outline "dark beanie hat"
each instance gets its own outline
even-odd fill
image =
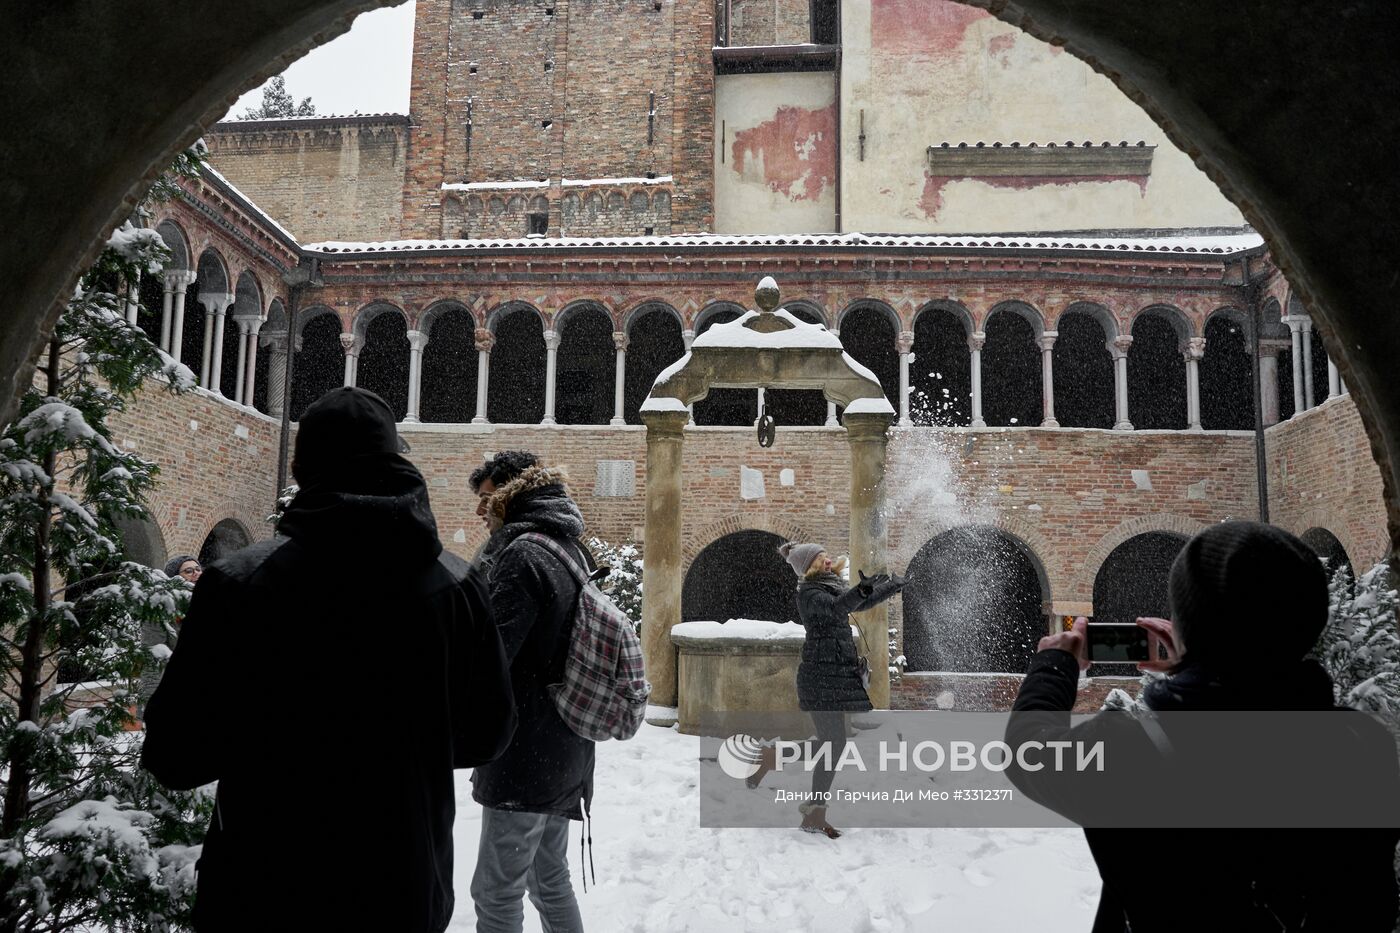
[[[1299,661],[1313,648],[1328,619],[1328,593],[1325,573],[1318,555],[1295,536],[1271,525],[1239,521],[1216,524],[1195,535],[1183,548],[1170,570],[1169,589],[1174,627],[1183,645],[1186,659],[1220,671]]]
[[[396,455],[402,450],[393,412],[385,401],[375,393],[359,388],[344,387],[331,390],[308,407],[299,420],[292,467],[295,479],[301,487],[313,485],[358,460],[381,455]]]
[[[181,567],[185,562],[192,561],[198,562],[198,558],[193,555],[179,555],[167,562],[163,571],[167,577],[173,578],[177,576]]]

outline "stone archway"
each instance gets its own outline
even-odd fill
[[[780,295],[775,281],[766,277],[754,292],[758,311],[749,311],[730,323],[711,327],[676,364],[661,373],[640,410],[647,429],[645,540],[647,545],[647,584],[643,601],[642,639],[655,707],[674,707],[677,697],[676,655],[669,631],[682,619],[682,580],[681,473],[684,433],[691,404],[706,397],[712,388],[760,389],[769,387],[822,390],[827,400],[846,407],[844,420],[851,448],[850,550],[852,570],[873,574],[889,569],[883,511],[887,430],[896,415],[874,375],[845,355],[840,340],[822,325],[807,323],[778,306]],[[870,697],[877,709],[889,706],[888,662],[883,654],[887,639],[887,611],[879,607],[854,618],[872,651]],[[669,723],[669,718],[658,716],[654,721]]]

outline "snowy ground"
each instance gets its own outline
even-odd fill
[[[1081,933],[1090,929],[1098,894],[1098,876],[1079,830],[852,830],[835,842],[794,829],[699,829],[698,739],[646,725],[633,741],[598,745],[593,837],[597,882],[585,895],[578,873],[578,833],[571,836],[569,865],[589,933],[877,933],[907,931]],[[456,847],[457,910],[450,931],[475,929],[469,886],[477,851],[481,811],[470,797],[469,771],[458,772]],[[540,931],[537,915],[526,902],[526,931]]]

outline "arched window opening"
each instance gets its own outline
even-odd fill
[[[1058,335],[1053,346],[1053,383],[1056,420],[1064,427],[1110,428],[1114,425],[1115,399],[1113,360],[1108,348],[1109,335],[1101,322],[1089,312],[1070,310],[1061,316],[1056,326]]]
[[[424,423],[469,423],[475,414],[478,355],[475,345],[475,318],[464,308],[456,307],[437,312],[433,318],[422,360],[420,418]]]
[[[1205,350],[1200,366],[1201,424],[1205,430],[1250,430],[1254,428],[1255,420],[1251,347],[1242,321],[1218,313],[1207,322],[1205,330]]]
[[[1329,581],[1340,571],[1345,571],[1348,580],[1354,582],[1355,578],[1354,567],[1344,547],[1338,538],[1325,528],[1315,527],[1304,532],[1300,539],[1317,554],[1324,564]]]
[[[929,308],[920,313],[914,324],[914,340],[910,365],[910,418],[915,425],[964,426],[971,424],[971,359],[966,328],[962,320],[953,312],[943,308]]]
[[[1128,355],[1129,418],[1136,429],[1183,429],[1187,427],[1186,395],[1186,367],[1181,336],[1165,316],[1149,312],[1137,316],[1132,329],[1133,340]]]
[[[546,354],[541,318],[534,309],[525,305],[517,305],[499,313],[494,323],[495,342],[490,359],[488,397],[488,419],[495,424],[537,424],[542,421],[545,408]]]
[[[1025,316],[1010,310],[997,310],[990,315],[984,327],[986,338],[981,359],[984,419],[988,426],[1014,426],[1023,427],[1039,425],[1042,420],[1042,368],[1040,350],[1036,343],[1036,329]]]
[[[380,395],[390,407],[397,421],[403,421],[408,409],[408,385],[410,362],[410,350],[407,335],[407,322],[402,314],[394,310],[385,310],[375,315],[363,328],[364,344],[360,351],[355,380],[357,386]]]
[[[221,360],[221,368],[216,385],[226,398],[234,399],[238,385],[239,351],[240,344],[245,338],[240,334],[239,321],[248,327],[248,322],[261,317],[261,292],[252,273],[245,271],[238,279],[235,293],[235,302],[226,312]]]
[[[879,305],[865,304],[850,309],[843,315],[840,325],[840,340],[847,353],[860,364],[872,371],[878,380],[887,399],[898,411],[899,385],[899,355],[896,343],[896,326],[889,313]]]
[[[1046,600],[1037,559],[1020,540],[991,526],[970,526],[950,530],[928,540],[908,566],[909,583],[903,594],[903,645],[909,671],[998,672],[1023,673],[1047,627],[1043,608]]]
[[[280,299],[274,299],[269,306],[267,317],[259,332],[253,396],[253,406],[259,411],[269,414],[272,410],[269,399],[271,366],[276,361],[280,368],[285,368],[285,357],[275,352],[273,340],[276,335],[285,335],[288,327],[286,312]],[[278,386],[284,385],[284,370],[277,378]],[[285,347],[285,337],[282,336],[277,345]]]
[[[164,284],[162,276],[142,273],[138,293],[140,306],[138,310],[137,324],[151,341],[159,347],[161,338],[161,322],[163,314]],[[167,269],[175,269],[171,264]]]
[[[294,360],[293,381],[289,417],[296,421],[310,404],[332,389],[344,384],[344,353],[340,340],[342,329],[340,320],[334,313],[327,311],[312,318],[305,323],[301,332],[301,345]]]
[[[207,567],[214,562],[228,556],[249,545],[251,541],[241,525],[233,519],[226,519],[219,522],[206,537],[199,550],[198,558],[202,566]]]
[[[732,426],[753,425],[757,420],[757,391],[753,389],[711,388],[706,397],[694,404],[694,420],[697,425]],[[697,331],[697,337],[713,326],[735,320],[742,314],[741,309],[725,307],[707,314]]]
[[[1188,539],[1183,535],[1166,532],[1147,532],[1133,537],[1114,548],[1096,573],[1093,589],[1094,621],[1098,623],[1134,624],[1137,618],[1147,616],[1165,618],[1170,617],[1168,581],[1171,566]],[[1135,666],[1128,664],[1103,664],[1091,666],[1090,674],[1131,674],[1136,672]]]
[[[158,525],[150,516],[146,515],[141,517],[121,516],[114,521],[120,540],[124,559],[155,569],[163,569],[168,559],[166,546]]]
[[[1319,405],[1329,397],[1329,368],[1328,364],[1329,356],[1324,338],[1314,323],[1310,331],[1312,372],[1312,382],[1314,391],[1313,400],[1315,405]]]
[[[797,621],[796,592],[798,581],[792,569],[776,551],[786,540],[771,532],[746,530],[725,535],[706,546],[695,558],[685,576],[682,591],[682,618],[686,621],[726,621],[740,618],[780,622]]]
[[[827,405],[823,393],[819,390],[775,389],[765,390],[765,404],[778,426],[821,425],[825,424]],[[804,322],[815,324],[823,323],[819,315],[803,304],[785,305],[785,309]]]
[[[616,349],[612,336],[614,331],[612,319],[601,306],[594,305],[570,310],[560,323],[560,344],[557,352],[556,407],[556,421],[561,424],[607,424],[613,415],[616,365]]]
[[[685,351],[681,325],[677,317],[666,306],[655,306],[635,314],[628,329],[628,343],[624,390],[624,416],[628,424],[641,424],[640,408],[660,372],[683,357]]]

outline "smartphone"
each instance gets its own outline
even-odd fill
[[[1090,623],[1087,628],[1087,653],[1091,661],[1101,663],[1127,663],[1144,662],[1150,660],[1148,631],[1134,623]]]

